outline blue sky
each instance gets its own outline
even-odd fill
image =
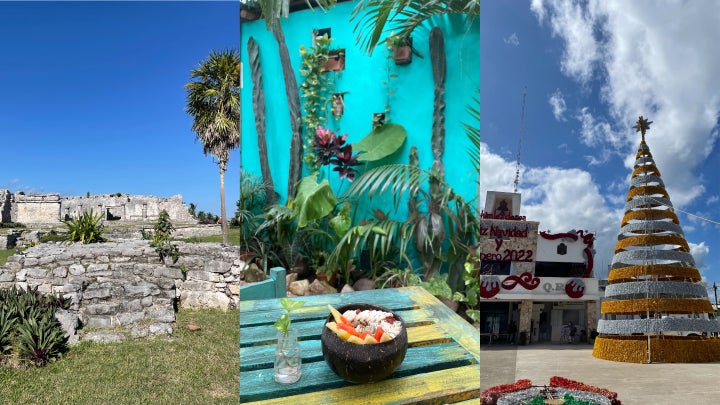
[[[540,222],[540,229],[561,232],[581,228],[596,232],[596,275],[606,277],[619,227],[640,135],[631,128],[640,114],[654,122],[645,137],[676,209],[720,222],[720,153],[717,139],[720,108],[720,62],[720,2],[638,1],[564,1],[560,0],[488,1],[481,3],[481,201],[486,190],[512,191],[520,133],[523,92],[527,93],[521,149],[520,191],[523,199],[523,215]],[[720,281],[720,225],[678,211],[680,221],[701,274],[709,284]]]
[[[192,118],[184,112],[186,92],[183,86],[190,81],[190,72],[214,50],[239,47],[239,2],[4,2],[0,3],[0,83],[0,188],[29,193],[59,193],[63,195],[79,195],[117,192],[165,197],[182,193],[184,202],[197,204],[197,210],[220,214],[219,169],[212,157],[203,155],[202,146],[191,130]],[[231,218],[239,195],[239,154],[236,149],[231,156],[225,180],[227,212]]]

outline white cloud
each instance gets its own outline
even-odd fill
[[[561,67],[563,72],[584,87],[595,79],[600,81],[602,99],[609,110],[594,117],[585,109],[578,115],[582,128],[582,140],[586,145],[622,154],[626,167],[632,168],[640,136],[631,129],[640,114],[655,122],[645,137],[675,205],[682,207],[702,195],[705,190],[701,178],[696,175],[698,168],[714,148],[718,137],[717,123],[720,112],[720,55],[716,42],[720,34],[720,2],[664,1],[660,2],[591,0],[587,2],[567,0],[536,0],[531,3],[531,9],[542,25],[547,22],[553,35],[562,38],[564,45]],[[595,164],[603,160],[595,156]]]
[[[616,209],[609,206],[591,175],[584,170],[553,167],[526,167],[522,166],[519,191],[522,195],[521,214],[527,216],[528,220],[539,221],[541,230],[550,230],[554,232],[562,232],[574,229],[581,229],[595,232],[596,238],[595,275],[607,277],[607,267],[610,263],[622,214],[623,207]],[[481,143],[481,199],[483,207],[486,191],[513,191],[512,183],[515,171],[515,165],[489,150],[487,144]]]
[[[556,120],[561,121],[565,121],[564,114],[566,110],[566,104],[562,93],[558,88],[551,96],[548,101],[551,106],[553,110],[553,114]]]
[[[706,267],[705,263],[705,259],[708,257],[710,250],[709,246],[706,245],[704,241],[699,244],[688,242],[690,248],[690,252],[694,258],[697,269],[702,270]]]
[[[720,201],[720,196],[716,195],[713,195],[706,200],[706,204],[709,205],[711,205],[719,201]]]
[[[520,43],[518,37],[516,33],[512,33],[509,37],[503,38],[503,40],[505,43],[506,44],[514,46],[519,46]]]

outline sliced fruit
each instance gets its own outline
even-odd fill
[[[342,323],[341,324],[337,324],[338,329],[344,330],[348,332],[352,335],[359,337],[361,336],[359,332],[350,324],[346,324]]]
[[[358,336],[352,335],[348,340],[348,342],[358,344],[364,344],[364,341],[359,338]]]
[[[326,327],[332,331],[337,334],[338,330],[337,325],[335,322],[328,322],[327,324],[326,322]]]
[[[380,343],[386,342],[392,340],[392,337],[388,334],[385,333],[381,336]]]
[[[378,342],[371,334],[367,334],[369,335],[366,335],[363,341],[364,344],[377,344]]]
[[[352,335],[348,332],[347,331],[342,329],[338,329],[336,333],[340,339],[345,340],[347,341]]]
[[[328,307],[330,310],[336,323],[339,324],[343,323],[350,324],[351,322],[349,321],[338,311],[335,308],[328,304]]]
[[[374,335],[375,340],[379,342],[381,341],[381,338],[384,333],[382,327],[377,327],[377,328]]]

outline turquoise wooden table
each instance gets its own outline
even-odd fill
[[[272,325],[283,312],[278,299],[240,301],[240,399],[241,403],[310,405],[339,403],[346,404],[478,404],[480,395],[480,366],[479,362],[480,336],[478,330],[447,308],[443,303],[420,287],[396,288],[292,298],[305,302],[304,306],[292,313],[292,328],[297,330],[302,352],[302,377],[297,383],[288,385],[277,384],[273,379],[273,364],[277,332]],[[406,322],[409,344],[404,361],[387,380],[369,384],[351,384],[341,379],[329,368],[322,355],[320,337],[325,320],[329,314],[328,304],[337,307],[351,303],[370,303],[383,306],[399,313]]]

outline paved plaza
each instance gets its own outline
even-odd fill
[[[585,343],[571,344],[537,344],[526,346],[518,346],[503,344],[481,345],[481,390],[497,385],[512,383],[520,379],[529,379],[536,385],[548,384],[551,377],[556,375],[616,392],[623,405],[709,405],[720,404],[720,362],[684,364],[674,363],[663,363],[641,364],[616,362],[598,359],[592,356],[592,345]]]

